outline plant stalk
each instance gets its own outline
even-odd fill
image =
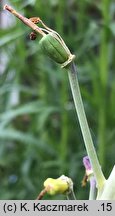
[[[67,196],[67,200],[76,200],[76,198],[75,194],[73,190],[71,190],[71,191]]]
[[[76,68],[74,63],[72,62],[68,71],[68,74],[71,88],[74,101],[80,125],[84,141],[88,156],[89,156],[90,160],[93,170],[96,180],[98,190],[100,190],[101,191],[105,182],[105,178],[101,169],[97,156],[94,146],[90,131],[86,117],[82,100],[80,90],[78,81]]]
[[[89,196],[89,200],[96,200],[96,189],[97,191],[96,187],[96,183],[95,178],[96,177],[92,176],[90,178],[90,189]]]
[[[61,88],[61,107],[62,111],[61,116],[61,134],[60,147],[60,151],[59,155],[60,153],[61,164],[62,162],[61,167],[61,173],[65,173],[67,169],[67,167],[65,165],[67,161],[68,149],[68,138],[69,134],[68,125],[68,116],[67,112],[66,107],[65,108],[68,99],[67,88],[67,83],[66,85],[67,77],[62,77],[63,79],[63,84]]]

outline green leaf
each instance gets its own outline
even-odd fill
[[[38,138],[37,138],[32,135],[28,133],[24,133],[20,131],[13,129],[4,129],[0,130],[0,139],[5,140],[11,141],[10,140],[14,141],[18,141],[25,144],[29,145],[33,145],[33,149],[35,145],[36,146],[39,148],[37,149],[40,149],[48,153],[53,154],[54,154],[54,149],[52,148],[48,145],[42,141]]]
[[[10,33],[5,36],[3,36],[0,40],[0,47],[4,46],[9,43],[18,38],[24,34],[24,31],[15,31],[17,32]]]

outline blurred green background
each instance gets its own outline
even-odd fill
[[[16,0],[8,1],[0,0],[0,6],[1,10],[0,15],[0,199],[35,199],[43,187],[43,183],[46,178],[51,177],[56,178],[63,174],[67,175],[73,179],[75,192],[78,199],[88,199],[89,184],[84,188],[81,187],[81,182],[85,171],[82,162],[82,158],[87,154],[85,148],[73,102],[67,74],[65,70],[61,70],[59,66],[50,59],[42,54],[39,45],[40,36],[34,41],[29,40],[30,29],[8,12],[2,10],[4,4],[8,3],[14,7],[17,11],[28,17],[39,16],[47,25],[55,30],[62,36],[72,53],[76,55],[75,63],[77,64],[79,81],[85,109],[91,132],[102,168],[107,178],[115,162],[115,69],[115,49],[114,45],[115,31],[115,4],[114,0],[51,0]],[[65,196],[45,196],[44,199],[65,199]]]

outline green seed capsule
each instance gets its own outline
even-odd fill
[[[47,55],[56,62],[60,64],[62,64],[66,61],[68,60],[68,54],[61,43],[54,37],[50,34],[45,35],[42,39],[41,39],[39,43],[40,43],[42,49],[46,55]]]

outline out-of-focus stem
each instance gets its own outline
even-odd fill
[[[109,56],[108,35],[108,30],[107,26],[109,26],[110,15],[109,10],[110,0],[102,0],[101,4],[103,23],[103,25],[101,29],[100,40],[101,40],[100,45],[100,57],[99,61],[100,71],[100,95],[101,99],[99,104],[99,108],[98,127],[98,146],[99,158],[101,163],[103,167],[104,168],[106,156],[106,129],[107,125],[106,118],[106,113],[107,103],[106,105],[107,89],[108,76],[109,68]]]
[[[94,146],[93,142],[89,128],[86,117],[82,100],[80,90],[78,81],[76,68],[74,63],[72,62],[68,71],[69,79],[72,92],[75,105],[75,106],[77,113],[81,129],[85,145],[91,164],[96,180],[99,191],[102,189],[105,182],[105,178],[101,169],[97,156]]]

